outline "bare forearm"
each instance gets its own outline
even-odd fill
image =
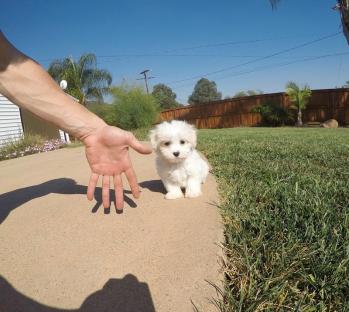
[[[0,31],[0,92],[16,104],[30,111],[40,117],[55,124],[60,128],[81,139],[87,136],[93,131],[105,125],[102,120],[65,94],[56,83],[41,66],[14,48],[3,36]]]

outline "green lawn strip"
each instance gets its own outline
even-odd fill
[[[221,199],[221,209],[225,230],[225,241],[224,245],[227,257],[225,268],[226,281],[223,299],[217,305],[221,311],[349,311],[349,129],[248,128],[235,128],[237,129],[199,130],[199,148],[208,158],[214,169],[214,173],[218,180]]]

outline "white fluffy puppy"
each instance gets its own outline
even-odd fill
[[[174,120],[170,122],[163,122],[150,131],[150,140],[153,148],[157,155],[156,164],[158,173],[162,180],[167,192],[165,199],[174,199],[183,197],[182,189],[185,189],[185,197],[192,198],[197,197],[201,195],[201,184],[205,182],[207,176],[209,171],[209,167],[207,163],[199,154],[195,149],[197,141],[196,130],[193,126],[183,121]]]

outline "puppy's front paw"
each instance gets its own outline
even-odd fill
[[[185,197],[188,198],[195,198],[201,196],[202,194],[201,190],[187,190],[185,194]]]
[[[175,192],[171,191],[173,192],[169,192],[165,195],[165,199],[176,199],[181,198],[183,197],[183,193],[181,191],[179,192]]]

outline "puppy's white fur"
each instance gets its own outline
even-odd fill
[[[157,155],[156,163],[157,171],[162,180],[167,192],[165,199],[174,199],[183,197],[182,189],[185,189],[185,197],[192,198],[197,197],[201,195],[201,184],[205,182],[207,176],[209,171],[209,167],[207,163],[195,149],[197,141],[196,130],[193,126],[183,121],[174,120],[170,122],[163,122],[150,131],[150,140],[153,148]]]

